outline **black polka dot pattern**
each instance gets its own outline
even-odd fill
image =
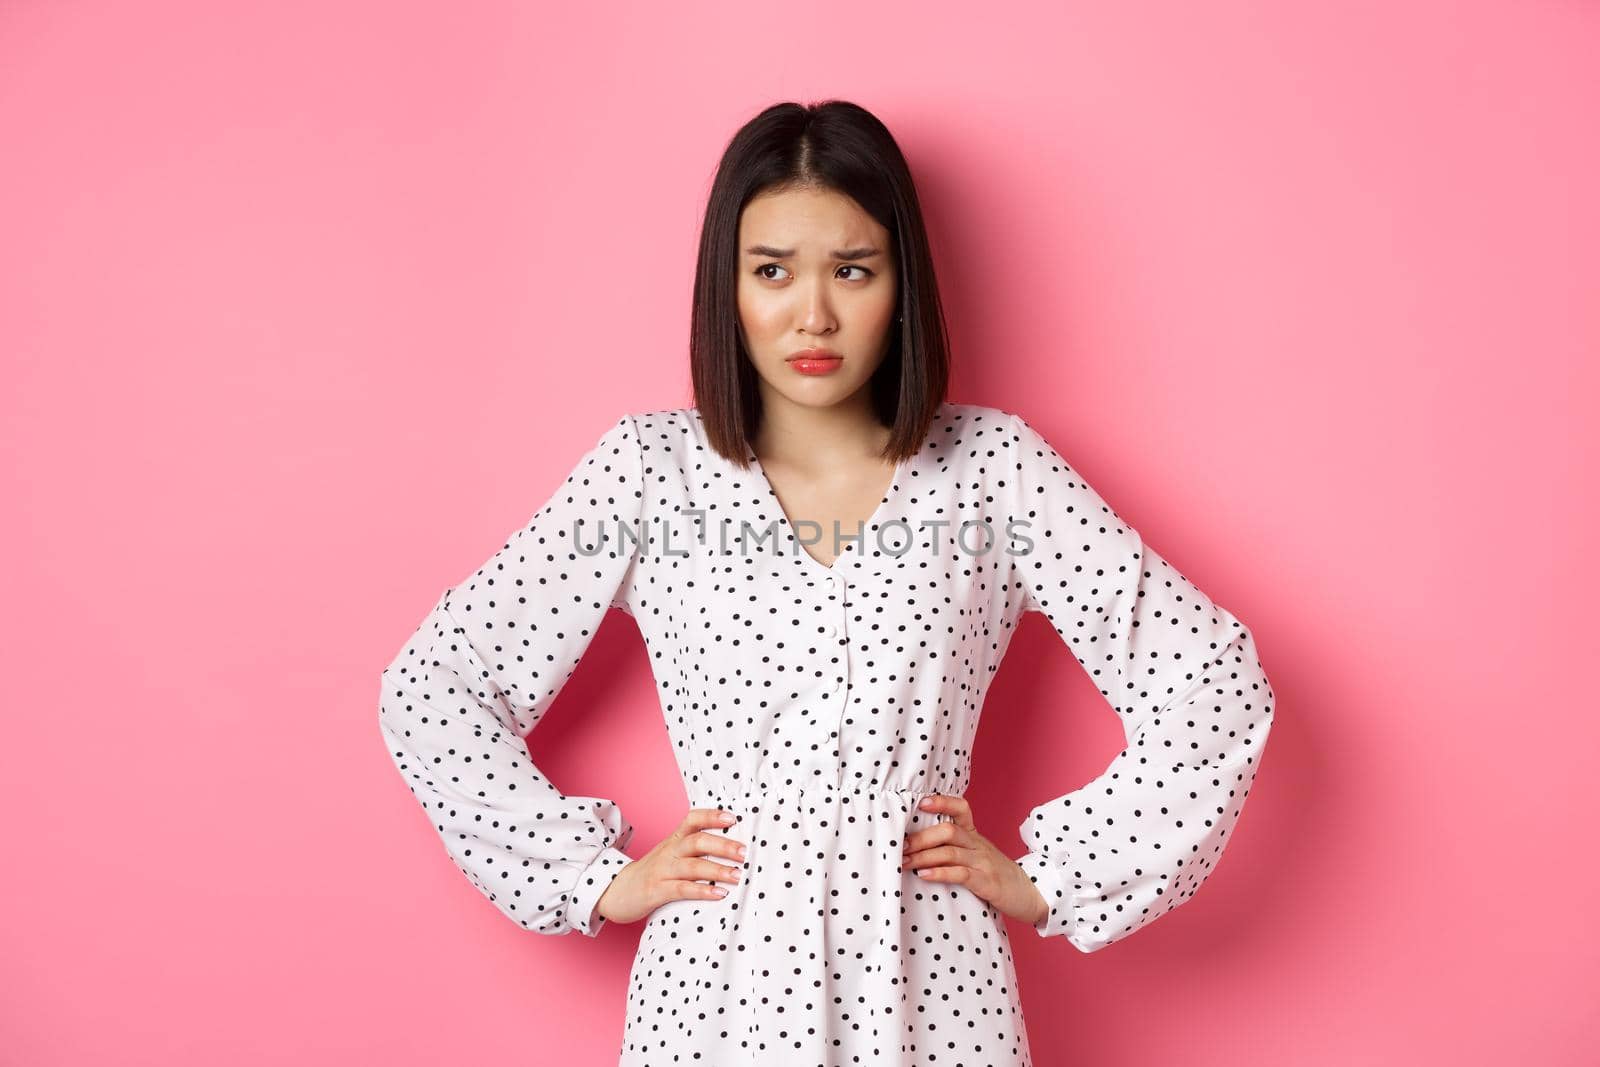
[[[645,919],[629,980],[621,1064],[1031,1065],[1004,916],[967,888],[899,870],[905,835],[945,819],[916,807],[923,795],[964,793],[983,699],[1023,613],[1042,611],[1119,715],[1129,744],[1094,781],[1034,808],[1019,830],[1029,851],[1017,860],[1051,906],[1036,928],[1091,953],[1132,933],[1191,896],[1215,865],[1246,798],[1272,719],[1272,694],[1247,630],[1150,549],[1022,418],[990,407],[945,403],[920,451],[900,466],[876,511],[828,567],[805,552],[758,463],[743,471],[711,451],[694,407],[626,415],[602,436],[550,500],[480,569],[444,594],[384,672],[379,721],[393,759],[464,874],[508,917],[534,932],[596,935],[604,923],[594,905],[623,864],[633,828],[610,800],[562,794],[529,762],[523,740],[561,690],[609,607],[630,613],[644,637],[690,806],[734,811],[727,834],[749,844],[740,879],[723,899],[671,900]]]
[[[1035,928],[1046,936],[1061,934],[1083,952],[1093,952],[1127,936],[1192,896],[1221,856],[1227,833],[1240,816],[1272,721],[1273,695],[1249,631],[1148,546],[1031,426],[1014,417],[1012,515],[1031,522],[1032,551],[1016,557],[1016,576],[1024,594],[1023,610],[1042,611],[1118,714],[1128,743],[1102,774],[1082,788],[1034,807],[1019,832],[1030,851],[1017,860],[1052,907]]]

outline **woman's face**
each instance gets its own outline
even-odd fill
[[[745,206],[739,224],[738,308],[742,338],[760,380],[764,401],[774,393],[796,404],[811,407],[831,406],[854,396],[864,388],[890,348],[897,309],[898,272],[888,231],[851,199],[835,191],[809,188],[763,194]],[[805,349],[820,349],[842,358],[804,363],[792,357]]]

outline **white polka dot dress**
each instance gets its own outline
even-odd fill
[[[738,819],[725,833],[749,844],[741,878],[724,898],[668,901],[645,919],[630,976],[621,1065],[1031,1065],[1004,916],[961,884],[930,882],[899,867],[905,835],[945,819],[916,807],[925,794],[965,792],[983,699],[1023,613],[1042,611],[1120,718],[1129,744],[1094,781],[1033,808],[1019,828],[1026,853],[1016,858],[1051,907],[1034,929],[1091,953],[1137,931],[1192,896],[1217,863],[1244,804],[1272,721],[1273,696],[1249,631],[1147,546],[1023,418],[990,407],[945,402],[921,450],[900,466],[875,512],[829,567],[802,548],[759,464],[742,471],[710,449],[695,407],[625,415],[601,436],[554,495],[482,567],[443,595],[383,673],[379,721],[392,758],[460,868],[508,918],[537,933],[600,932],[596,901],[625,864],[633,827],[611,800],[560,793],[529,760],[524,740],[565,684],[609,607],[630,613],[644,638],[690,807],[728,808]]]

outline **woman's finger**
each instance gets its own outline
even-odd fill
[[[668,899],[720,899],[727,895],[728,887],[720,884],[709,884],[704,882],[689,880],[675,880],[664,883],[672,896]]]
[[[671,866],[670,877],[687,880],[708,880],[734,883],[742,880],[742,872],[740,868],[709,859],[691,858],[681,858]]]
[[[904,854],[946,844],[966,848],[974,847],[973,833],[959,823],[942,823],[907,835],[902,850]]]
[[[714,832],[700,831],[682,839],[678,844],[678,855],[685,856],[712,855],[721,856],[740,861],[744,858],[744,845],[740,841],[720,835]]]
[[[970,829],[975,827],[972,810],[966,798],[959,795],[931,794],[919,801],[919,807],[924,810],[947,815],[957,824]]]
[[[928,880],[948,883],[963,884],[969,881],[972,875],[971,869],[963,866],[940,866],[920,869],[915,872],[917,876]]]
[[[708,829],[724,829],[733,825],[736,820],[731,812],[715,808],[696,808],[690,809],[678,828],[678,832],[686,836],[694,831]]]
[[[944,865],[964,865],[971,855],[971,850],[954,845],[941,845],[908,853],[903,859],[902,869],[911,869],[933,867]]]

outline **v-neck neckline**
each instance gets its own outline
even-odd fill
[[[881,523],[894,498],[900,491],[906,477],[922,450],[921,446],[910,456],[896,464],[887,485],[873,511],[862,523],[860,540],[855,539],[842,523],[839,535],[843,547],[830,564],[825,564],[812,555],[800,538],[754,449],[746,447],[754,481],[773,509],[788,538],[795,543],[795,557],[825,577],[838,576],[841,564],[856,564],[863,559],[861,547],[876,525]],[[828,539],[830,532],[825,530],[822,538]]]

